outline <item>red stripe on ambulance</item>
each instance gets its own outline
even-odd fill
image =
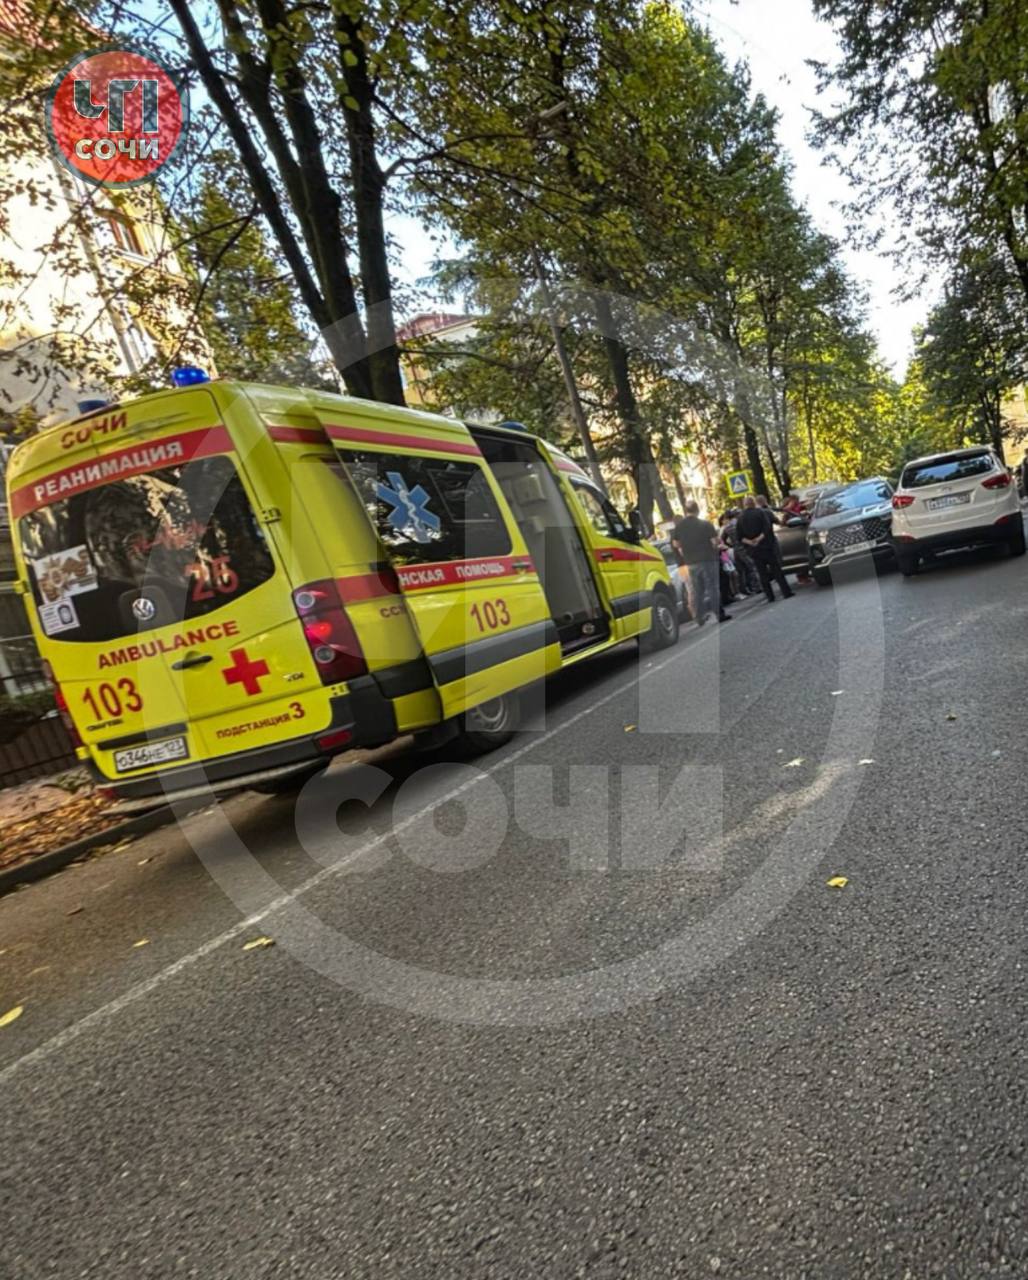
[[[594,548],[593,555],[598,562],[622,561],[648,561],[655,562],[663,560],[659,553],[651,554],[625,547],[612,548],[608,546]]]
[[[332,439],[353,444],[367,444],[414,449],[434,453],[467,455],[481,458],[479,447],[471,442],[453,441],[432,437],[426,437],[332,424],[326,424],[326,430]]]
[[[393,569],[385,569],[380,571],[336,578],[336,582],[343,604],[397,595],[399,589],[399,583]]]
[[[517,572],[534,572],[534,564],[526,557],[491,557],[413,566],[397,566],[396,571],[401,587],[406,591],[433,588],[442,585],[465,584],[481,580],[512,576]]]
[[[233,445],[229,433],[222,425],[153,440],[129,447],[104,453],[100,457],[64,468],[11,492],[11,514],[16,517],[112,481],[183,463],[192,459],[233,451]]]
[[[268,432],[272,439],[280,443],[295,443],[321,445],[328,445],[326,433],[321,428],[303,428],[280,425],[268,425]]]

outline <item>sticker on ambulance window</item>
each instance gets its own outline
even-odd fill
[[[45,603],[39,606],[38,613],[41,625],[46,635],[53,635],[67,630],[76,629],[80,625],[78,615],[73,602],[69,596],[61,600]]]
[[[476,558],[507,556],[512,552],[510,532],[482,466],[462,459],[428,458],[369,450],[347,450],[341,455],[353,484],[393,565],[420,565]]]
[[[67,597],[97,590],[98,583],[97,574],[86,545],[80,544],[58,552],[40,557],[31,562],[39,590],[45,602],[54,603]]]
[[[18,536],[26,559],[33,567],[33,597],[37,608],[74,596],[78,626],[60,638],[73,643],[103,643],[176,622],[185,624],[222,608],[271,579],[276,569],[272,554],[232,459],[218,455],[200,457],[94,484],[25,513],[18,521]],[[130,606],[140,596],[167,603],[147,618]]]
[[[390,471],[385,474],[389,485],[379,482],[376,487],[377,497],[391,506],[392,510],[387,519],[388,525],[419,543],[429,543],[440,530],[441,524],[440,517],[428,508],[429,495],[421,484],[409,485],[401,472]]]

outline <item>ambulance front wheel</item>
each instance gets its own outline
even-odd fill
[[[467,754],[482,754],[500,747],[511,739],[519,726],[520,716],[520,702],[517,692],[511,692],[490,700],[464,713],[460,719],[459,738]]]
[[[658,588],[653,593],[651,628],[638,639],[643,652],[653,652],[676,645],[679,637],[679,620],[675,602],[670,593]]]

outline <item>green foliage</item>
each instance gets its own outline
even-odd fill
[[[190,214],[183,221],[192,243],[192,257],[203,286],[198,298],[199,318],[220,376],[265,382],[336,387],[312,356],[315,340],[299,321],[291,279],[270,241],[245,182],[227,152],[211,156],[209,170]]]
[[[765,490],[764,466],[788,488],[798,448],[847,469],[889,451],[887,446],[859,447],[892,407],[862,325],[863,298],[840,266],[837,245],[816,231],[791,194],[787,165],[779,153],[773,112],[751,92],[744,70],[728,66],[705,31],[677,9],[659,2],[631,9],[606,3],[552,9],[548,27],[492,10],[474,35],[481,53],[432,104],[433,127],[445,135],[492,132],[487,165],[467,151],[462,169],[449,154],[446,182],[423,171],[416,188],[423,209],[469,248],[459,269],[442,276],[483,319],[469,359],[439,353],[437,393],[441,405],[490,407],[563,440],[574,439],[533,275],[532,247],[539,248],[551,276],[583,400],[608,469],[627,470],[641,487],[647,457],[671,464],[685,451],[700,449],[726,466],[739,463],[741,450]],[[630,396],[617,378],[628,367]],[[654,497],[638,487],[641,507]]]
[[[896,248],[909,274],[911,249],[920,245],[931,260],[956,269],[984,253],[1004,253],[1022,289],[1028,296],[1028,241],[1025,236],[1028,175],[1028,8],[1017,0],[813,0],[816,14],[836,25],[843,53],[837,65],[819,67],[824,94],[845,94],[838,109],[819,118],[818,137],[836,155],[850,179],[862,192],[854,213],[880,230],[883,210],[894,212],[901,232]]]
[[[991,442],[1002,454],[1004,437],[1011,427],[1004,414],[1004,400],[1028,377],[1028,307],[1005,258],[993,257],[968,266],[953,277],[942,301],[932,312],[919,340],[918,356],[931,400],[957,428],[973,439]]]

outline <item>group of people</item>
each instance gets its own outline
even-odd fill
[[[775,528],[778,521],[765,498],[749,495],[744,499],[742,509],[733,509],[721,515],[718,528],[711,522],[700,517],[698,504],[694,501],[686,502],[685,513],[672,530],[671,540],[680,568],[686,576],[690,610],[694,620],[701,626],[713,615],[722,623],[732,619],[723,606],[738,596],[763,592],[769,604],[776,601],[772,583],[777,583],[783,599],[795,595],[786,579]],[[798,515],[803,509],[795,495],[791,495],[784,511]]]

